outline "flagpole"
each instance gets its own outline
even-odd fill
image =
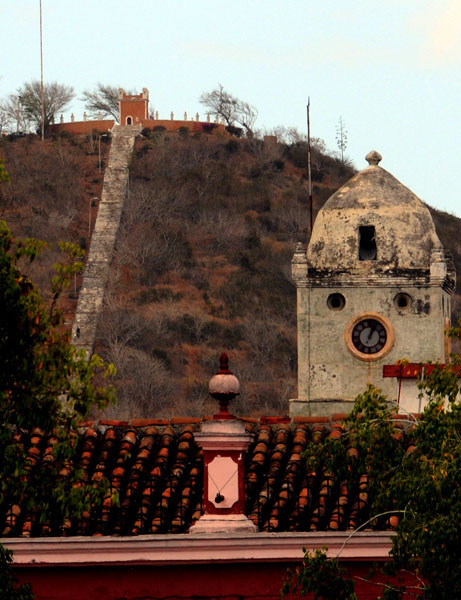
[[[41,139],[44,140],[45,125],[44,120],[45,120],[44,97],[44,89],[43,66],[43,53],[42,30],[42,0],[40,0],[40,47],[41,69]]]
[[[312,236],[313,224],[313,205],[312,188],[311,165],[311,157],[310,134],[310,97],[308,97],[307,112],[307,159],[308,181],[309,207],[310,207],[310,237]]]

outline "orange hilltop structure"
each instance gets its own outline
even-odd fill
[[[120,125],[153,129],[161,127],[163,131],[172,132],[179,132],[186,128],[192,133],[203,133],[227,135],[225,125],[217,119],[213,122],[208,114],[206,121],[201,121],[198,112],[195,117],[189,119],[186,111],[182,120],[176,120],[173,112],[170,113],[170,119],[159,119],[158,111],[149,116],[148,106],[149,100],[149,91],[145,87],[140,94],[128,94],[121,88],[119,92],[119,103]],[[103,119],[89,120],[85,111],[82,121],[76,121],[73,113],[70,122],[65,122],[62,114],[60,122],[51,125],[49,131],[53,134],[58,134],[64,131],[71,134],[89,134],[95,130],[99,132],[108,132],[116,125],[115,119]]]

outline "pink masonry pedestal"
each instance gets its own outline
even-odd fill
[[[234,532],[251,533],[257,531],[257,527],[244,513],[245,490],[244,485],[244,453],[254,437],[246,431],[245,424],[234,417],[228,410],[228,404],[240,393],[240,383],[229,368],[227,355],[223,352],[220,357],[220,369],[209,381],[209,393],[218,401],[220,410],[212,420],[202,424],[201,432],[195,435],[196,442],[202,447],[204,456],[204,483],[203,500],[204,514],[190,529],[190,533],[207,533]]]
[[[251,533],[257,531],[257,527],[244,513],[244,453],[253,439],[252,435],[246,432],[244,423],[236,419],[218,419],[203,423],[201,432],[196,434],[197,443],[203,448],[204,460],[204,487],[203,498],[204,514],[190,529],[190,533],[214,533],[230,531]]]

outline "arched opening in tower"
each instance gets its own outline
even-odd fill
[[[377,249],[375,237],[375,226],[359,226],[359,260],[363,261],[366,260],[376,260],[377,254]]]

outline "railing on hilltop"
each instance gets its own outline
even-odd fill
[[[147,120],[158,121],[180,121],[201,122],[199,113],[197,111],[194,118],[194,116],[189,118],[187,112],[188,111],[184,112],[184,119],[175,119],[175,113],[171,110],[169,119],[159,119],[159,111],[154,111],[156,112],[150,114]],[[82,122],[100,121],[104,121],[102,113],[98,113],[97,118],[93,119],[89,117],[86,111],[83,114]],[[225,125],[225,120],[217,115],[216,116],[213,122],[218,125],[220,124]],[[72,123],[76,122],[75,114],[71,112],[70,121]],[[206,123],[212,123],[211,116],[208,112],[206,118]],[[64,119],[64,115],[65,114],[61,113],[59,122],[62,124],[66,122]]]

